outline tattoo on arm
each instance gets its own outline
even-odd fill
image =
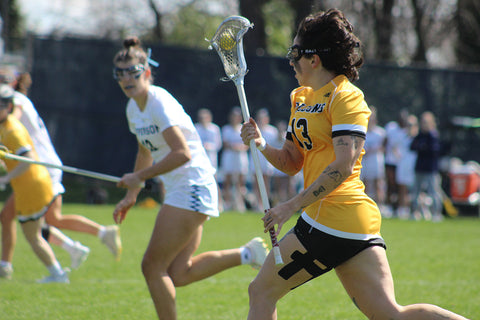
[[[336,146],[348,146],[349,144],[342,139],[344,138],[338,138],[340,139],[336,142]]]
[[[343,181],[342,176],[342,174],[337,170],[333,170],[329,167],[327,167],[324,171],[323,173],[327,175],[330,178],[337,184],[341,183]]]
[[[323,192],[326,190],[324,186],[319,186],[319,188],[318,189],[313,191],[313,195],[317,197]]]
[[[360,139],[362,139],[357,136],[351,136],[353,142],[353,146],[354,150],[358,150],[358,148],[360,144],[359,138]]]

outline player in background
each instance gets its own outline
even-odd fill
[[[268,110],[264,108],[260,108],[255,114],[255,118],[264,138],[268,144],[274,144],[278,137],[278,129],[274,126],[270,124],[270,116]],[[259,154],[259,158],[260,166],[264,181],[266,190],[268,195],[272,196],[271,188],[272,178],[274,172],[274,168],[272,164],[266,160],[262,154]],[[262,205],[260,192],[255,171],[252,154],[249,158],[251,174],[253,177],[253,188],[256,198],[254,209],[259,212],[263,213],[264,209]]]
[[[247,195],[246,178],[249,170],[248,147],[243,144],[239,135],[243,119],[240,107],[236,106],[231,109],[229,114],[228,123],[222,127],[221,131],[223,143],[221,162],[221,171],[223,178],[223,184],[222,191],[225,210],[233,210],[243,212],[245,211],[245,199]]]
[[[398,140],[398,152],[399,156],[396,173],[396,180],[398,183],[398,203],[397,216],[401,219],[409,219],[411,216],[411,197],[412,189],[415,183],[415,166],[417,155],[416,151],[410,150],[410,146],[413,139],[418,133],[418,118],[414,115],[409,115],[407,118],[407,125],[404,129],[404,132]]]
[[[374,106],[370,106],[371,114],[369,121],[364,148],[365,150],[365,154],[362,159],[362,165],[361,178],[365,186],[366,193],[376,202],[379,207],[381,213],[385,211],[385,154],[384,147],[386,135],[385,130],[377,124],[377,111]]]
[[[218,154],[222,147],[222,140],[221,131],[220,127],[213,122],[213,116],[210,110],[205,108],[200,108],[197,113],[197,118],[198,122],[194,125],[199,135],[203,145],[213,167],[217,170],[218,168]],[[222,212],[223,210],[223,205],[222,196],[219,188],[217,187],[218,191],[219,211]],[[216,175],[217,180],[218,182],[218,178]]]
[[[176,287],[184,286],[211,276],[223,270],[243,264],[259,267],[263,262],[267,253],[266,244],[261,238],[255,238],[240,248],[206,252],[193,256],[201,242],[203,225],[209,218],[219,216],[217,184],[214,177],[215,170],[211,164],[192,121],[177,100],[163,88],[153,85],[152,73],[149,63],[156,63],[151,61],[142,47],[138,38],[132,37],[124,40],[122,49],[114,56],[114,78],[128,99],[126,113],[130,131],[137,136],[138,147],[134,171],[123,176],[117,186],[129,188],[125,196],[116,206],[113,216],[116,223],[122,223],[131,207],[135,204],[143,181],[158,176],[162,179],[165,187],[165,200],[157,216],[152,235],[142,261],[142,269],[159,319],[176,319]]]
[[[57,282],[62,283],[69,283],[68,275],[61,267],[48,243],[41,235],[41,228],[44,222],[44,215],[55,198],[49,174],[46,167],[5,159],[7,174],[0,177],[0,184],[11,184],[15,198],[15,210],[23,232],[27,241],[38,258],[48,269],[50,275],[38,281],[41,283]],[[26,129],[11,113],[13,106],[14,90],[8,85],[0,83],[0,143],[15,154],[38,160],[32,141]]]
[[[203,145],[213,167],[216,169],[218,168],[218,154],[222,147],[222,140],[221,131],[218,125],[212,122],[213,118],[211,111],[205,108],[200,108],[197,113],[197,118],[198,122],[195,123],[195,127],[201,139]]]
[[[436,222],[443,221],[442,211],[443,205],[441,193],[441,177],[439,171],[439,162],[442,150],[442,145],[434,114],[430,111],[424,111],[420,117],[419,132],[413,139],[409,148],[417,153],[415,168],[415,181],[412,192],[412,213],[417,220],[423,218],[428,220],[431,219]],[[420,194],[424,189],[426,193],[433,200],[432,208],[432,213],[427,209],[420,211]]]
[[[339,9],[332,9],[308,16],[301,21],[287,56],[300,86],[291,93],[291,114],[287,140],[282,149],[276,149],[262,141],[262,135],[253,118],[242,127],[242,138],[246,145],[253,139],[256,145],[272,164],[283,171],[293,174],[304,168],[305,190],[285,202],[268,210],[263,218],[265,232],[278,224],[278,234],[284,224],[297,212],[302,212],[296,224],[279,243],[284,265],[276,266],[273,255],[269,254],[257,276],[249,287],[250,308],[248,319],[277,319],[277,301],[295,288],[333,269],[355,305],[368,319],[451,319],[466,319],[461,316],[433,305],[421,304],[402,306],[396,302],[392,276],[386,254],[385,242],[380,234],[381,215],[375,202],[365,194],[363,184],[360,179],[361,161],[370,112],[361,91],[350,82],[359,78],[358,70],[363,63],[360,40],[354,35],[352,26]]]
[[[65,229],[90,234],[99,238],[107,247],[117,260],[120,258],[121,250],[121,241],[117,225],[105,226],[101,225],[92,220],[80,215],[62,215],[62,194],[66,191],[61,182],[63,171],[53,168],[48,168],[52,183],[54,192],[57,196],[45,215],[46,223],[59,229]],[[55,150],[52,143],[46,127],[42,119],[39,115],[30,99],[21,92],[15,91],[14,98],[14,107],[12,113],[27,129],[32,140],[40,161],[59,165],[63,165]],[[11,264],[16,241],[15,208],[14,195],[12,194],[7,200],[1,213],[2,231],[2,258],[0,265],[6,265]],[[0,83],[8,84],[12,87],[17,87],[17,83],[13,69],[7,66],[2,66],[0,69]],[[78,246],[77,251],[82,251],[86,254],[85,248]]]

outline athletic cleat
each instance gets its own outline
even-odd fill
[[[68,284],[70,283],[68,275],[68,270],[64,270],[63,274],[59,275],[51,275],[37,281],[37,283],[43,284],[50,283],[61,283]]]
[[[105,227],[105,234],[103,238],[102,237],[102,241],[108,248],[115,257],[117,261],[119,261],[122,250],[122,245],[118,226],[114,225],[113,225]]]
[[[263,239],[259,237],[255,237],[247,243],[244,247],[248,249],[250,251],[251,255],[251,260],[250,265],[255,269],[260,269],[260,268],[263,264],[269,251],[266,243]]]
[[[74,245],[73,250],[70,254],[71,260],[71,268],[73,269],[77,269],[87,258],[89,254],[90,250],[89,248],[81,244],[80,242],[76,241]]]
[[[11,279],[13,274],[13,270],[12,266],[9,265],[9,266],[0,265],[0,278],[3,278],[9,280]]]

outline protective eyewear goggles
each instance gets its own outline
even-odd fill
[[[113,72],[113,77],[116,81],[120,81],[121,80],[125,77],[127,76],[132,77],[135,79],[137,79],[142,75],[145,70],[145,66],[141,64],[137,64],[128,68],[122,68],[114,67]]]
[[[331,49],[320,49],[322,50],[314,49],[303,49],[298,45],[292,45],[288,50],[286,57],[288,59],[296,62],[300,60],[303,55],[317,54],[323,52],[327,52]]]

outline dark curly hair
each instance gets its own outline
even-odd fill
[[[361,41],[353,34],[353,27],[340,10],[336,9],[330,9],[325,12],[320,12],[310,15],[303,19],[298,28],[296,36],[301,47],[305,49],[317,49],[324,68],[338,75],[343,74],[351,81],[356,81],[359,77],[358,69],[363,65],[363,58],[361,50]]]
[[[123,42],[123,48],[115,55],[113,60],[114,64],[118,62],[126,62],[130,61],[134,59],[138,59],[141,64],[146,64],[147,60],[147,55],[145,51],[141,46],[141,42],[138,37],[133,36],[126,38]]]

